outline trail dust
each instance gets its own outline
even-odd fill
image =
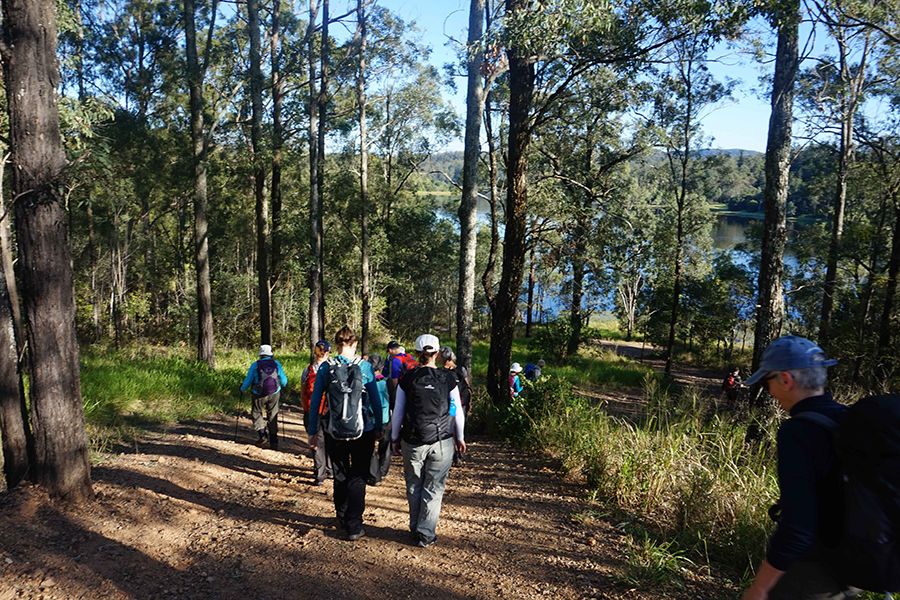
[[[678,600],[730,597],[734,593],[712,580],[706,567],[683,561],[676,585],[636,583],[629,569],[628,537],[617,520],[586,499],[583,482],[561,478],[551,459],[486,439],[470,438],[468,460],[451,471],[437,532],[438,543],[426,549],[415,547],[409,539],[407,506],[400,458],[396,456],[383,486],[366,488],[365,537],[355,543],[343,540],[334,518],[331,480],[316,488],[298,407],[286,407],[281,452],[255,448],[248,420],[216,418],[149,432],[131,448],[98,457],[92,471],[96,501],[75,505],[52,503],[39,488],[25,484],[0,495],[0,600],[19,598],[40,599],[240,600],[397,598],[402,599],[631,599],[668,598]]]

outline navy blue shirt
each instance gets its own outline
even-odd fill
[[[794,561],[813,558],[824,548],[833,547],[838,541],[842,514],[840,485],[832,434],[822,425],[802,419],[791,418],[780,425],[777,438],[778,474],[780,493],[780,517],[767,554],[767,561],[778,570],[785,571]],[[836,403],[828,393],[804,399],[793,406],[790,412],[792,417],[806,411],[818,412],[840,424],[848,407]]]

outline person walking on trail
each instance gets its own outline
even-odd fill
[[[415,346],[420,366],[406,372],[400,379],[392,422],[392,443],[395,454],[402,451],[410,517],[409,528],[414,541],[420,547],[428,547],[436,542],[436,529],[447,477],[452,464],[454,447],[465,454],[464,427],[465,419],[454,374],[448,370],[437,368],[436,358],[440,345],[437,336],[426,334],[416,339]]]
[[[259,359],[250,365],[247,375],[240,388],[241,392],[252,389],[252,400],[251,417],[254,429],[258,435],[257,445],[261,447],[267,446],[274,450],[278,450],[277,420],[281,389],[287,385],[288,380],[280,363],[274,360],[271,346],[263,343],[260,347],[258,355]]]
[[[387,347],[390,355],[390,359],[385,367],[386,372],[385,375],[389,380],[389,389],[393,388],[395,393],[400,378],[404,373],[419,365],[417,361],[410,355],[406,353],[406,349],[396,341],[390,341]]]
[[[304,428],[309,426],[310,403],[318,370],[327,360],[330,354],[331,346],[328,341],[321,340],[314,346],[314,362],[305,368],[301,376],[301,400],[304,416]],[[315,485],[320,486],[324,485],[324,481],[333,477],[331,462],[325,450],[323,425],[325,420],[321,418],[318,421],[317,448],[311,451],[314,463],[314,477]],[[320,416],[326,407],[327,403],[320,403]]]
[[[468,371],[464,366],[456,364],[456,356],[452,348],[448,346],[442,346],[439,351],[438,358],[443,367],[453,373],[460,396],[461,404],[465,418],[467,419],[471,405],[471,390]],[[459,450],[455,450],[453,464],[457,466],[463,459],[463,455]]]
[[[523,370],[520,364],[516,362],[513,362],[510,368],[510,389],[512,398],[517,398],[524,389],[520,379],[519,373]]]
[[[727,405],[731,408],[738,399],[739,389],[747,387],[743,382],[740,375],[740,371],[738,367],[734,367],[731,371],[725,378],[722,384],[722,388],[726,395]]]
[[[384,366],[384,359],[380,354],[374,353],[366,358],[372,365],[382,404],[382,438],[376,441],[375,447],[370,464],[368,483],[374,486],[379,486],[390,470],[391,453],[390,448],[391,435],[390,424],[391,414],[386,380],[381,372]]]
[[[317,373],[310,404],[310,416],[307,428],[309,447],[315,451],[319,445],[318,435],[319,419],[324,419],[324,439],[326,452],[331,461],[334,479],[334,501],[337,517],[349,540],[354,542],[364,536],[363,516],[369,467],[376,439],[381,437],[382,405],[372,364],[363,360],[356,352],[358,341],[354,332],[346,326],[337,332],[334,345],[337,355],[330,358],[322,365]],[[327,402],[327,411],[320,417],[320,405]]]
[[[536,364],[534,371],[534,380],[540,380],[542,373],[542,369],[546,364],[544,359],[540,359]]]
[[[777,434],[778,475],[780,498],[770,514],[777,517],[777,526],[771,538],[766,558],[761,565],[752,584],[744,593],[743,600],[832,600],[854,597],[860,592],[835,580],[832,570],[825,566],[824,556],[838,544],[840,538],[842,497],[834,444],[830,433],[812,419],[799,416],[807,412],[818,413],[839,424],[848,408],[838,403],[824,389],[827,379],[827,367],[837,364],[836,360],[828,360],[823,350],[813,342],[805,338],[789,335],[774,340],[762,354],[759,370],[747,380],[747,386],[759,382],[792,418],[782,423]]]

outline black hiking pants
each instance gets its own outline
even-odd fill
[[[331,460],[334,479],[334,500],[337,518],[349,535],[358,534],[362,528],[362,518],[365,506],[366,488],[372,454],[374,449],[375,430],[364,432],[362,436],[355,440],[336,440],[327,433],[324,434],[326,451]]]

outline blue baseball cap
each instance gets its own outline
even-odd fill
[[[314,345],[317,346],[321,346],[325,352],[330,352],[331,348],[331,346],[329,342],[325,340],[320,340]]]
[[[825,356],[825,352],[820,346],[808,339],[792,335],[788,335],[779,338],[770,343],[762,355],[759,369],[746,381],[746,385],[753,385],[763,378],[768,372],[797,370],[818,367],[826,367],[838,364],[838,360],[817,358],[817,355]]]

